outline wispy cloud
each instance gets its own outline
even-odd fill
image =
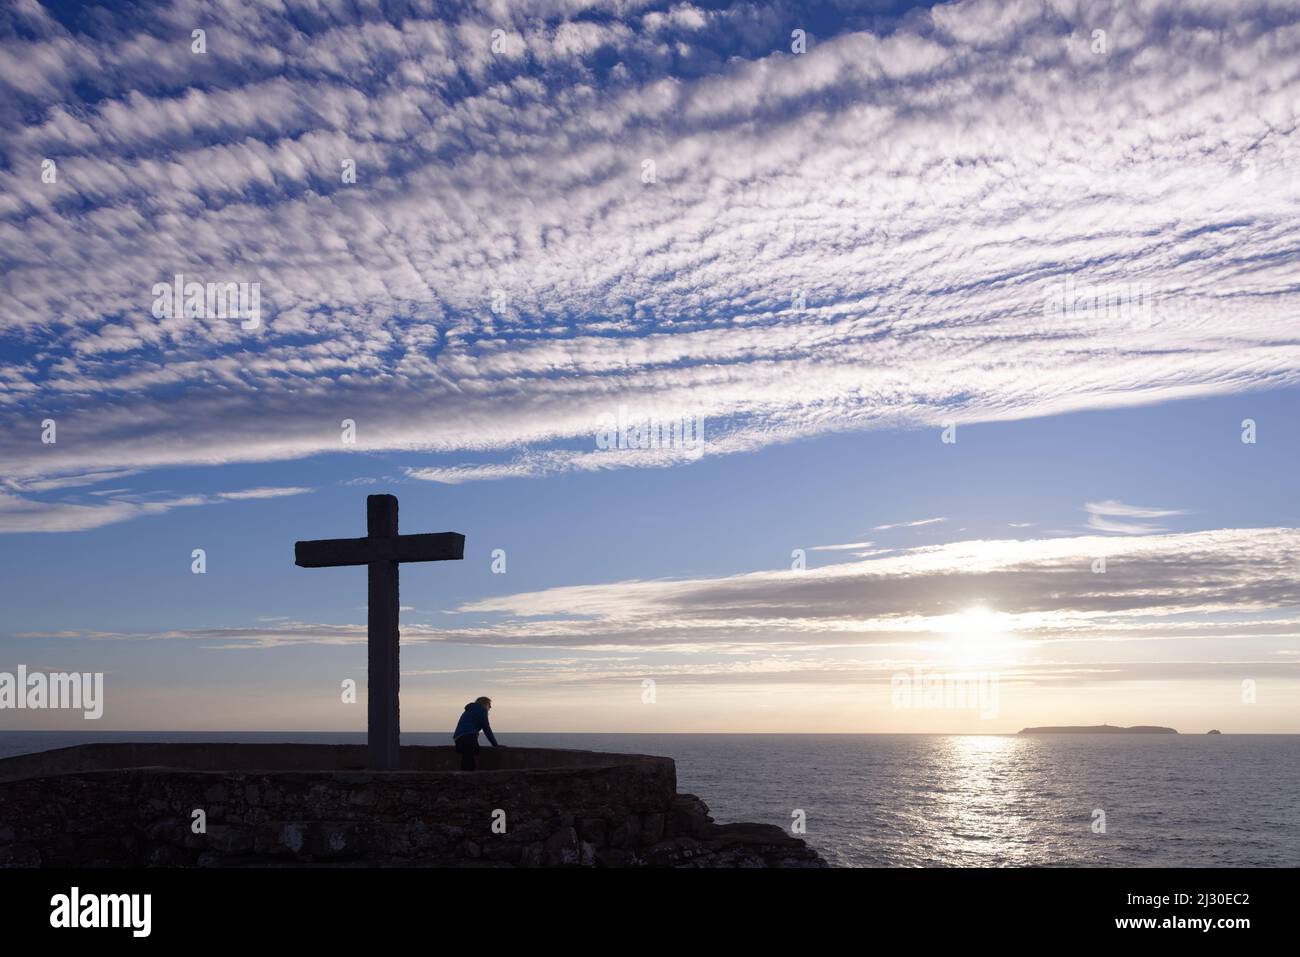
[[[61,475],[39,480],[31,480],[23,482],[8,479],[4,484],[13,492],[42,492],[93,485],[126,477],[136,474],[137,470],[129,469],[116,469],[112,470],[97,471],[84,474]]]
[[[1101,502],[1092,502],[1084,504],[1084,510],[1089,513],[1088,525],[1099,531],[1124,534],[1148,534],[1166,530],[1161,526],[1146,522],[1125,521],[1125,519],[1143,519],[1167,517],[1186,514],[1184,510],[1153,508],[1126,505],[1113,499]]]
[[[111,490],[86,502],[50,502],[0,491],[0,533],[45,533],[86,531],[143,516],[163,514],[177,508],[217,504],[224,502],[273,498],[310,493],[313,489],[300,487],[264,488],[211,494],[139,494],[120,489]]]
[[[879,531],[924,526],[948,521],[946,517],[937,517],[900,523],[886,524],[875,526],[873,530]]]
[[[267,499],[285,497],[311,493],[315,489],[307,487],[260,487],[240,491],[224,492],[217,493],[217,498],[227,500]]]

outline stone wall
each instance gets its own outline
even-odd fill
[[[0,759],[0,866],[254,866],[285,865],[432,866],[825,866],[813,849],[773,825],[716,825],[699,797],[677,794],[674,762],[662,757],[527,748],[483,749],[479,772],[460,772],[453,748],[403,747],[401,772],[367,772],[364,746],[205,744],[100,744]],[[206,833],[193,833],[194,810],[206,814]]]

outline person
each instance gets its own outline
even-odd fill
[[[455,749],[461,756],[461,771],[472,771],[476,770],[476,759],[480,749],[478,738],[480,730],[484,733],[493,747],[503,747],[497,740],[489,724],[488,713],[492,706],[492,700],[487,697],[479,697],[473,702],[466,704],[453,733]]]

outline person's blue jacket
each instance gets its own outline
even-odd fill
[[[483,732],[494,747],[499,745],[488,722],[488,713],[486,707],[476,702],[471,702],[465,706],[464,710],[453,733],[453,741],[465,734],[473,734],[476,738],[479,731]]]

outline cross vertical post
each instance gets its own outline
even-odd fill
[[[368,563],[368,755],[370,768],[381,770],[398,770],[400,766],[399,661],[399,566],[397,561],[375,560]],[[396,538],[398,533],[398,501],[393,495],[372,495],[367,499],[367,532],[371,540]]]

